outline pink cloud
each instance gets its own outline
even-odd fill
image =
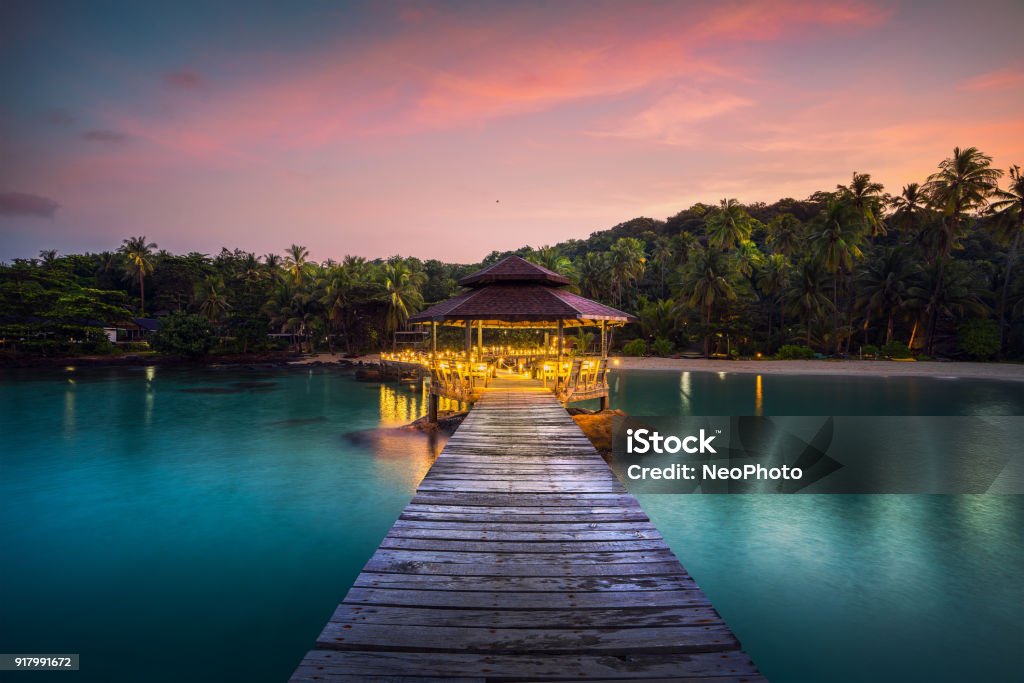
[[[713,53],[728,43],[742,46],[749,39],[770,40],[819,27],[866,26],[884,19],[884,13],[865,4],[784,2],[767,5],[749,0],[704,8],[673,5],[641,5],[626,17],[613,6],[599,6],[548,24],[532,13],[508,8],[506,16],[467,17],[412,5],[398,10],[402,22],[390,38],[363,44],[344,44],[301,56],[253,55],[250,79],[219,90],[218,97],[174,109],[172,114],[139,113],[123,105],[108,113],[110,127],[149,140],[185,157],[222,157],[225,163],[258,159],[262,150],[308,148],[371,136],[394,136],[480,125],[499,118],[550,111],[561,106],[631,94],[650,87],[703,89],[699,86],[723,77],[748,81],[748,74],[717,62]],[[668,101],[635,113],[627,131],[678,141],[689,116],[684,111],[673,124]],[[196,71],[184,70],[166,74],[163,82],[179,89],[201,89],[206,80]],[[745,105],[741,100],[705,95],[711,117]]]
[[[1018,89],[1024,88],[1024,69],[1003,68],[974,76],[962,82],[959,87],[964,90],[975,91]]]
[[[783,36],[800,33],[816,26],[851,27],[859,28],[880,25],[890,16],[891,12],[865,2],[802,2],[797,0],[778,2],[734,2],[716,3],[714,11],[692,29],[692,34],[707,40],[722,39],[756,41],[776,40]]]
[[[617,137],[655,142],[668,145],[683,146],[699,144],[706,140],[701,124],[752,106],[756,103],[748,97],[725,91],[704,90],[697,88],[683,87],[659,99],[649,106],[621,121],[608,123],[603,129],[593,131],[593,135],[605,137]]]

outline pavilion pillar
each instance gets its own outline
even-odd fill
[[[437,323],[433,322],[431,325],[432,331],[432,356],[435,361],[437,357]]]
[[[472,335],[472,325],[471,321],[467,319],[464,324],[465,332],[465,354],[466,360],[468,363],[471,359]]]
[[[478,321],[477,336],[477,343],[478,353],[482,359],[483,355],[483,320]]]
[[[601,357],[604,364],[607,365],[607,352],[608,348],[606,331],[607,327],[606,321],[602,320],[600,332],[601,334]],[[604,394],[600,398],[600,410],[605,411],[609,410],[610,406],[607,384],[607,368],[605,371],[605,383],[606,385]]]
[[[557,363],[555,377],[556,375],[556,388],[561,383],[561,376],[563,352],[564,330],[564,321],[559,319],[557,330]]]

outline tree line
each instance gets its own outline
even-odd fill
[[[891,194],[867,173],[854,172],[849,182],[800,200],[745,204],[729,197],[713,205],[698,203],[665,220],[637,218],[582,239],[488,255],[480,264],[453,264],[402,256],[373,260],[347,255],[340,261],[313,262],[304,246],[293,245],[282,255],[223,249],[218,255],[172,254],[141,237],[127,238],[117,251],[69,255],[46,250],[36,259],[18,259],[0,266],[0,336],[5,348],[32,353],[100,352],[109,348],[101,327],[152,314],[162,319],[164,342],[178,334],[190,351],[254,352],[290,343],[307,350],[373,351],[391,346],[410,314],[458,293],[457,279],[513,253],[567,276],[583,295],[636,314],[641,322],[617,337],[629,352],[668,354],[681,349],[725,355],[898,354],[1023,358],[1024,350],[1024,279],[1017,264],[1024,225],[1024,181],[1015,165],[1005,175],[977,148],[955,149],[929,177]]]

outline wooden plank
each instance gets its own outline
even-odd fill
[[[748,656],[739,651],[728,652],[698,653],[686,655],[655,655],[615,656],[580,654],[552,655],[508,655],[457,653],[433,653],[314,650],[307,654],[302,666],[320,667],[324,675],[338,674],[353,675],[403,675],[414,671],[426,676],[450,676],[483,675],[487,681],[535,680],[565,680],[599,678],[614,680],[635,680],[645,677],[669,677],[677,680],[684,677],[757,676],[756,670]]]
[[[483,525],[473,525],[479,527],[474,529],[460,529],[451,524],[438,527],[434,526],[416,527],[404,522],[403,526],[395,525],[388,533],[388,538],[451,540],[482,542],[490,541],[521,542],[549,542],[570,541],[585,542],[650,540],[662,538],[660,532],[652,528],[639,529],[636,525],[620,529],[611,529],[603,526],[597,529],[567,530],[546,530],[543,525],[531,525],[532,529],[528,531],[510,531],[496,530]],[[434,524],[427,521],[420,524]]]
[[[706,606],[710,604],[703,592],[697,589],[635,592],[613,591],[566,593],[508,592],[439,591],[384,589],[373,589],[353,586],[345,597],[343,604],[380,605],[480,609],[514,609],[518,610],[547,609],[578,609],[624,607],[679,607]]]
[[[382,541],[378,548],[430,551],[486,552],[493,553],[599,553],[612,552],[616,553],[649,551],[654,550],[669,550],[663,539],[641,539],[602,541],[593,540],[573,541],[553,541],[547,542],[542,540],[520,541],[485,540],[447,540],[432,538],[406,538],[396,537],[389,534]]]
[[[417,491],[412,500],[413,504],[451,505],[486,507],[500,506],[527,507],[555,507],[566,506],[577,507],[582,505],[594,507],[616,507],[632,509],[639,509],[639,505],[633,495],[622,493],[500,493],[473,493]]]
[[[503,576],[526,577],[577,576],[583,577],[604,576],[620,576],[625,568],[633,576],[668,575],[675,573],[684,575],[685,571],[675,558],[658,561],[633,563],[625,567],[619,564],[596,564],[590,563],[566,565],[544,564],[497,564],[486,561],[471,563],[402,560],[377,553],[367,562],[363,571],[389,573],[414,574],[435,574],[449,576]]]
[[[595,609],[557,609],[524,611],[506,610],[501,611],[473,609],[441,610],[427,607],[368,606],[340,604],[330,620],[339,623],[364,623],[436,626],[494,627],[531,629],[536,628],[600,628],[604,627],[645,629],[651,627],[708,625],[722,622],[721,618],[712,606],[641,608],[634,607]]]
[[[661,534],[649,521],[637,522],[619,522],[605,521],[599,524],[595,522],[576,521],[571,519],[540,522],[518,522],[500,523],[482,522],[407,520],[399,518],[393,526],[392,531],[405,529],[414,530],[425,530],[429,529],[474,531],[548,533],[595,532],[599,533],[620,531],[631,533],[638,531],[645,533]]]
[[[406,550],[379,548],[371,558],[409,563],[426,562],[449,563],[457,564],[464,563],[480,564],[485,563],[509,566],[524,565],[542,565],[556,567],[560,565],[564,567],[599,564],[628,564],[650,562],[678,561],[669,549],[631,552],[539,553],[498,553],[482,551],[456,551]]]
[[[739,649],[739,644],[724,624],[636,629],[535,628],[525,629],[483,628],[386,624],[345,624],[329,622],[317,640],[317,647],[342,650],[361,650],[370,648],[381,651],[420,652],[445,652],[453,650],[469,653],[525,653],[570,654],[586,651],[590,653],[611,655],[722,652]]]
[[[402,588],[420,590],[446,590],[492,592],[557,592],[561,593],[635,591],[649,591],[695,589],[697,584],[686,573],[663,576],[635,576],[631,575],[600,577],[560,576],[551,577],[473,576],[466,577],[431,574],[403,574],[362,572],[357,578],[354,585],[369,588]]]

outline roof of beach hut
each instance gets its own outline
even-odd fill
[[[516,256],[510,256],[458,281],[469,290],[411,316],[408,322],[414,324],[461,324],[467,321],[482,321],[485,327],[548,327],[561,320],[565,326],[596,325],[603,321],[608,324],[620,325],[636,321],[632,315],[573,293],[565,289],[571,282],[566,277]]]

